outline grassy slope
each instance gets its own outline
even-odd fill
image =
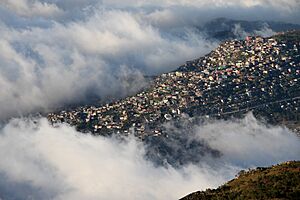
[[[289,162],[268,168],[257,168],[256,170],[252,170],[248,172],[241,172],[237,178],[230,181],[226,184],[222,186],[217,189],[211,190],[210,189],[203,192],[196,192],[189,195],[180,200],[219,199],[300,199],[300,161],[295,162]]]

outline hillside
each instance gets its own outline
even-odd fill
[[[298,161],[296,162],[289,162],[285,163],[275,166],[267,168],[257,168],[256,170],[244,171],[240,172],[237,178],[230,181],[224,185],[218,188],[213,190],[209,189],[205,191],[199,191],[191,194],[181,199],[182,200],[193,200],[236,199],[298,199],[300,196],[300,162]]]
[[[238,37],[242,37],[244,34],[257,35],[264,33],[265,34],[269,34],[268,31],[280,32],[284,32],[292,30],[300,30],[300,25],[280,22],[268,21],[252,21],[240,20],[236,20],[225,18],[218,18],[208,22],[201,27],[199,27],[200,30],[205,32],[209,37],[214,38],[220,40],[224,40],[235,39]]]
[[[220,118],[240,117],[251,110],[257,118],[263,119],[272,124],[284,124],[299,132],[300,102],[300,86],[299,82],[300,74],[300,47],[299,32],[294,31],[268,38],[256,37],[248,37],[244,40],[233,40],[224,42],[215,50],[203,57],[188,62],[175,71],[158,76],[149,88],[133,96],[108,104],[96,106],[85,106],[70,110],[66,110],[56,113],[49,113],[48,118],[52,124],[63,122],[76,126],[79,131],[86,132],[91,132],[96,135],[109,135],[114,133],[126,135],[132,133],[143,139],[149,136],[164,136],[168,135],[162,124],[168,121],[179,121],[183,114],[193,117]]]

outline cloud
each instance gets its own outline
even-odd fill
[[[4,0],[3,2],[2,0],[2,5],[7,8],[14,11],[15,12],[19,15],[29,17],[36,16],[47,17],[61,14],[62,12],[56,4],[49,3],[37,1],[25,0]]]
[[[185,194],[191,189],[195,190],[199,187],[207,187],[224,180],[216,176],[212,182],[208,183],[200,180],[209,180],[210,175],[207,169],[200,169],[198,171],[194,165],[178,171],[172,168],[154,167],[152,163],[143,158],[143,145],[132,138],[126,142],[120,142],[116,139],[100,137],[96,138],[92,136],[76,133],[74,129],[64,126],[55,129],[49,126],[45,120],[38,121],[36,125],[32,121],[12,120],[1,132],[1,140],[0,145],[2,161],[0,165],[0,171],[6,179],[1,179],[2,185],[7,181],[12,187],[5,190],[1,189],[1,194],[4,194],[9,199],[19,195],[21,196],[23,192],[22,188],[30,188],[31,190],[28,195],[35,199],[45,193],[44,198],[65,199],[169,199],[173,199]],[[194,175],[201,179],[192,178]]]
[[[239,170],[257,166],[265,166],[288,160],[300,159],[299,137],[284,127],[270,127],[262,124],[249,115],[245,119],[234,121],[213,121],[194,125],[192,129],[193,133],[186,134],[185,127],[175,130],[190,141],[204,141],[208,146],[221,152],[221,156],[215,158],[209,154],[203,155],[201,161],[193,163],[183,163],[179,168],[168,165],[163,166],[154,164],[152,159],[147,159],[145,155],[149,150],[143,143],[132,138],[121,140],[115,138],[97,137],[76,132],[73,128],[63,125],[55,128],[50,126],[45,119],[13,119],[0,130],[0,155],[2,159],[0,166],[0,197],[6,199],[24,198],[41,199],[97,199],[177,199],[193,191],[210,187],[215,187],[234,177]],[[176,146],[176,141],[169,144],[175,155],[175,150],[184,152],[181,156],[188,156],[190,152],[186,145]]]
[[[276,32],[271,29],[267,26],[264,26],[261,30],[257,30],[256,29],[255,34],[263,37],[269,37],[276,34]]]
[[[277,0],[273,1],[267,0],[249,0],[245,1],[233,0],[226,1],[222,0],[174,0],[166,0],[162,1],[154,0],[147,1],[127,0],[123,1],[117,0],[103,0],[104,4],[106,4],[117,7],[117,8],[122,7],[154,8],[160,10],[171,10],[180,13],[176,13],[177,16],[183,14],[195,18],[201,22],[203,21],[203,17],[206,20],[219,17],[224,17],[237,19],[260,20],[275,20],[292,22],[300,24],[298,11],[300,7],[300,3],[299,0]]]
[[[252,165],[257,166],[262,164],[265,165],[270,165],[275,162],[277,163],[282,162],[285,160],[298,160],[300,151],[299,142],[300,141],[296,134],[284,127],[273,126],[259,122],[252,114],[248,114],[244,119],[235,120],[230,123],[220,120],[213,123],[206,124],[197,128],[197,135],[198,139],[207,141],[210,147],[213,148],[218,149],[223,155],[222,159],[226,160],[226,161],[239,166],[247,166]]]
[[[271,36],[276,34],[276,32],[271,29],[270,28],[267,24],[263,24],[265,25],[259,30],[254,30],[254,32],[252,33],[246,32],[241,26],[241,24],[235,24],[233,29],[232,31],[236,38],[241,39],[243,39],[250,35],[255,35],[265,37],[271,37]]]
[[[154,0],[147,1],[127,0],[123,1],[117,0],[103,0],[104,4],[118,5],[131,6],[137,6],[155,5],[159,5],[163,7],[166,6],[191,6],[202,7],[206,6],[215,7],[226,7],[237,6],[249,8],[249,7],[266,6],[272,6],[280,8],[291,8],[297,6],[299,6],[299,1],[297,0],[275,0],[271,1],[267,0],[247,0],[243,1],[235,0],[230,0],[226,1],[222,0],[212,0],[214,1],[204,0],[199,1],[197,0],[166,0],[162,1]]]
[[[112,96],[119,98],[132,94],[146,85],[142,74],[156,74],[169,71],[184,61],[208,52],[217,45],[206,41],[201,36],[189,31],[185,38],[162,34],[159,30],[148,24],[137,20],[131,12],[115,10],[104,10],[94,14],[84,21],[72,22],[65,24],[54,22],[46,27],[32,27],[28,29],[11,28],[9,25],[1,24],[0,54],[1,59],[0,68],[1,96],[0,119],[35,111],[45,111],[65,105],[85,102],[91,97],[102,99]],[[133,78],[133,82],[124,82]]]

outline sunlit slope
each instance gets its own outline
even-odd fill
[[[298,161],[296,162],[289,162],[267,168],[258,168],[255,170],[251,170],[247,172],[241,171],[237,178],[230,181],[224,185],[216,189],[212,190],[208,190],[201,192],[196,192],[189,195],[180,200],[186,200],[227,199],[299,199],[300,195],[300,162]]]

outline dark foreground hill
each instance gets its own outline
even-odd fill
[[[208,200],[231,199],[300,199],[300,161],[295,162],[288,162],[275,166],[267,168],[259,168],[245,172],[246,171],[241,171],[236,179],[230,181],[224,185],[218,188],[213,190],[209,189],[205,191],[199,191],[191,194],[181,199],[182,200]]]

